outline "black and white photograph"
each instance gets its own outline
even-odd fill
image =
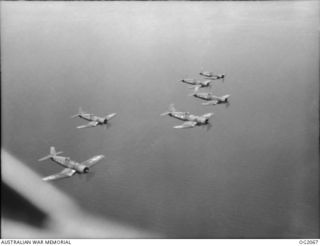
[[[290,1],[0,1],[1,20],[1,239],[59,239],[61,243],[69,239],[319,239],[319,70],[320,14],[319,1]]]

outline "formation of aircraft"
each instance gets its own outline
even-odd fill
[[[49,176],[42,179],[44,181],[49,181],[54,180],[71,177],[72,176],[78,173],[79,174],[85,174],[89,172],[90,168],[104,158],[104,156],[102,155],[97,155],[81,163],[71,160],[70,157],[58,156],[64,152],[56,152],[55,147],[51,146],[50,149],[50,154],[44,157],[39,159],[38,161],[42,161],[47,160],[49,159],[58,164],[64,167],[64,169],[60,172]]]
[[[97,155],[85,161],[80,163],[70,159],[70,157],[60,156],[63,152],[56,152],[55,147],[51,146],[50,149],[50,154],[44,157],[39,159],[39,161],[50,160],[64,167],[64,169],[60,172],[43,178],[43,181],[48,181],[71,177],[76,174],[85,174],[89,172],[90,168],[104,158],[104,155]],[[191,85],[194,91],[191,95],[197,98],[207,101],[202,105],[213,105],[225,103],[229,103],[230,94],[219,97],[212,94],[212,92],[197,92],[201,88],[211,87],[212,80],[225,79],[225,74],[214,74],[211,72],[205,72],[203,71],[199,74],[209,79],[205,80],[189,79],[182,79],[181,82]],[[185,122],[183,124],[174,126],[173,128],[178,129],[193,128],[197,126],[211,126],[209,119],[215,114],[211,112],[201,115],[195,115],[188,112],[177,111],[174,106],[174,104],[171,104],[168,111],[161,114],[162,116],[166,115]],[[77,126],[78,129],[100,126],[103,125],[108,126],[111,119],[117,115],[115,112],[102,117],[83,111],[80,106],[78,113],[70,117],[74,118],[78,117],[90,122],[88,124]]]
[[[173,127],[173,128],[180,129],[188,128],[192,128],[196,126],[208,125],[209,123],[210,125],[209,120],[213,115],[213,113],[208,113],[200,116],[194,115],[189,112],[185,112],[177,111],[174,106],[172,103],[169,107],[169,111],[165,112],[161,114],[162,116],[167,115],[171,117],[175,118],[182,121],[185,121],[185,123]]]
[[[222,96],[216,96],[211,92],[196,92],[196,91],[193,93],[189,95],[196,97],[194,98],[199,98],[199,99],[207,101],[207,102],[201,104],[204,105],[210,105],[225,104],[229,104],[229,100],[228,100],[230,96],[229,94]]]
[[[84,125],[81,125],[77,127],[79,129],[93,127],[104,125],[107,127],[109,123],[109,121],[117,115],[116,113],[112,113],[104,117],[100,117],[89,113],[84,112],[80,106],[78,114],[76,114],[70,117],[73,118],[78,117],[83,119],[89,121],[89,123]]]
[[[229,107],[229,99],[230,95],[228,94],[220,97],[215,95],[211,92],[198,92],[200,88],[211,88],[211,84],[214,80],[223,79],[225,78],[225,74],[215,74],[211,72],[202,71],[198,74],[207,78],[206,80],[201,80],[190,78],[182,79],[181,82],[191,85],[194,90],[194,92],[190,95],[195,97],[207,101],[201,104],[206,105],[210,105],[225,104]],[[180,125],[174,126],[174,128],[179,129],[188,128],[192,128],[196,126],[211,125],[209,120],[213,115],[213,113],[207,113],[203,115],[199,116],[185,112],[177,111],[172,103],[168,111],[161,114],[162,115],[166,115],[186,122]]]

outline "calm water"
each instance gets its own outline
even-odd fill
[[[62,169],[49,161],[38,164],[37,159],[47,154],[51,145],[76,160],[83,161],[97,154],[104,154],[106,159],[93,168],[93,173],[87,176],[78,176],[52,183],[58,188],[71,196],[84,208],[103,216],[162,233],[167,237],[218,238],[248,237],[277,238],[318,237],[319,180],[318,153],[319,31],[318,2],[289,2],[111,2],[1,3],[2,103],[2,145],[43,177]],[[228,108],[223,105],[212,107],[202,106],[200,101],[188,96],[190,90],[178,81],[185,77],[197,77],[201,69],[227,74],[225,82],[217,81],[213,87],[217,95],[231,94],[231,104]],[[179,122],[168,117],[160,117],[171,102],[179,109],[198,114],[214,112],[211,129],[199,128],[184,130],[173,129]],[[69,118],[77,112],[79,106],[88,111],[100,115],[118,112],[110,128],[76,129],[85,121]]]

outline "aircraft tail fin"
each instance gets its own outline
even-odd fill
[[[85,113],[82,108],[83,107],[79,107],[78,112],[80,114]]]
[[[192,93],[188,94],[188,96],[194,96],[199,90],[200,86],[193,86],[195,87],[191,87],[194,89]]]
[[[44,157],[39,159],[38,161],[43,161],[49,159],[62,153],[63,153],[62,151],[58,152],[56,152],[55,147],[51,146],[50,149],[50,154]]]
[[[161,114],[161,116],[167,115],[171,113],[176,111],[175,106],[174,108],[174,104],[170,104],[169,107],[168,111]]]
[[[78,112],[77,114],[71,116],[71,118],[75,118],[84,113],[86,113],[81,109],[83,108],[79,107]]]
[[[50,149],[50,155],[54,155],[52,156],[56,155],[56,151],[54,146],[51,146]]]
[[[169,105],[169,111],[171,112],[175,112],[176,110],[173,103]]]

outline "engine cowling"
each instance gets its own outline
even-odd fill
[[[74,168],[77,172],[82,173],[88,173],[89,172],[89,168],[87,166],[80,164],[78,165]]]

